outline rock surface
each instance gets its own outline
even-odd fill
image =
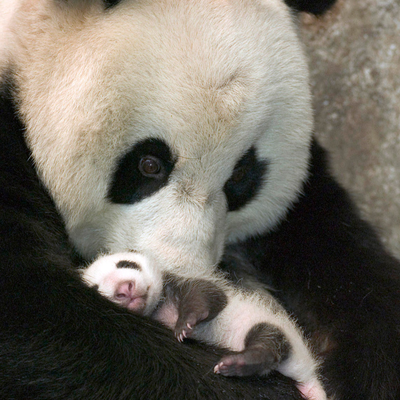
[[[400,0],[365,0],[359,1],[339,0],[335,7],[322,18],[316,18],[306,14],[300,16],[300,29],[310,60],[312,89],[314,97],[315,123],[315,132],[324,146],[330,150],[334,173],[342,184],[349,190],[361,208],[364,217],[378,227],[385,243],[396,255],[400,256]]]

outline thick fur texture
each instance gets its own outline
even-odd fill
[[[212,271],[220,264],[238,284],[254,287],[260,281],[272,287],[286,308],[293,313],[324,359],[323,367],[328,392],[337,399],[394,400],[400,398],[399,333],[399,262],[386,253],[372,229],[360,219],[347,195],[330,176],[323,151],[312,140],[312,117],[306,63],[289,10],[281,0],[156,0],[152,1],[50,0],[5,0],[0,4],[1,146],[1,300],[2,304],[0,386],[3,397],[20,399],[241,398],[291,399],[300,396],[293,383],[281,377],[251,381],[224,380],[209,373],[221,353],[208,349],[188,348],[176,342],[171,333],[153,321],[123,311],[83,285],[72,271],[74,256],[69,239],[82,257],[89,259],[103,251],[112,252],[136,250],[169,271],[191,276]],[[298,10],[318,2],[295,1]]]

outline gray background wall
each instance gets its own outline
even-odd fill
[[[386,244],[399,256],[400,252],[400,0],[339,0],[336,6],[322,18],[317,18],[304,14],[300,18],[300,29],[310,60],[312,90],[314,95],[315,123],[316,134],[324,146],[330,150],[334,173],[342,184],[349,190],[361,208],[364,217],[374,223],[378,228]]]

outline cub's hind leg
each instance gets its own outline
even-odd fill
[[[231,353],[222,358],[215,367],[214,371],[225,376],[245,376],[259,374],[266,374],[271,371],[276,369],[280,364],[288,358],[291,350],[290,344],[283,333],[280,329],[266,322],[253,326],[247,334],[244,345],[244,350]]]

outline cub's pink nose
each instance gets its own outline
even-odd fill
[[[115,294],[114,294],[116,299],[121,301],[133,299],[135,296],[135,282],[131,281],[127,281],[122,283],[116,288]]]
[[[125,307],[134,312],[141,314],[145,311],[147,296],[147,291],[139,286],[137,287],[134,281],[126,281],[119,284],[116,289],[114,293],[114,298],[121,306]]]

